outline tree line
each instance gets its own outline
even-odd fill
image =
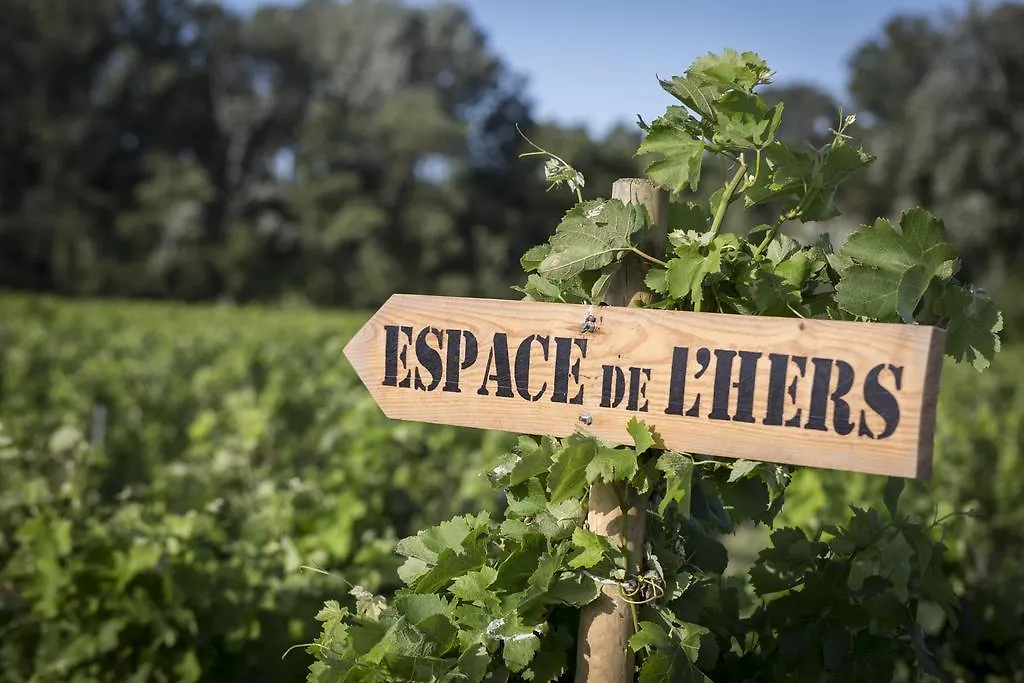
[[[536,120],[516,69],[493,51],[471,16],[456,3],[411,8],[397,2],[311,0],[238,14],[217,3],[183,0],[4,0],[0,34],[0,287],[71,295],[250,301],[296,300],[329,306],[374,307],[394,291],[505,297],[519,278],[519,257],[527,247],[544,241],[573,198],[548,191],[540,160],[520,157],[531,139],[583,171],[587,196],[606,195],[614,178],[638,175],[646,160],[634,154],[641,139],[640,127],[623,125],[598,139],[579,129]],[[810,85],[779,82],[770,95],[786,102],[782,136],[820,145],[843,111],[859,115],[851,133],[878,156],[870,171],[839,196],[847,220],[870,221],[916,203],[934,208],[965,257],[966,276],[1002,294],[1003,304],[1021,287],[1024,147],[1024,6],[1007,3],[954,16],[897,15],[851,55],[846,103]]]

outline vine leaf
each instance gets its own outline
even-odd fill
[[[755,53],[728,49],[719,54],[707,54],[695,60],[683,75],[659,81],[664,89],[710,123],[716,122],[718,117],[718,106],[723,96],[732,91],[752,93],[756,86],[769,82],[770,70],[764,60]]]
[[[672,451],[661,454],[655,466],[664,473],[666,485],[664,497],[659,504],[659,514],[664,515],[670,503],[676,504],[681,514],[688,515],[690,511],[690,503],[693,474],[693,461],[690,457]]]
[[[616,550],[607,538],[585,529],[579,528],[573,532],[572,539],[575,550],[569,561],[568,566],[573,569],[584,568],[592,568],[616,554]]]
[[[515,673],[523,670],[528,666],[540,647],[540,639],[532,633],[513,634],[504,644],[503,651],[503,659],[509,670]]]
[[[550,241],[550,250],[537,266],[538,274],[547,279],[556,282],[570,279],[585,271],[599,270],[617,260],[621,253],[632,248],[632,237],[647,227],[646,212],[641,205],[634,203],[626,204],[617,199],[605,200],[591,200],[578,204],[567,212]]]
[[[535,271],[551,251],[551,244],[541,244],[533,247],[523,254],[520,260],[521,267],[527,274]]]
[[[730,474],[728,480],[729,484],[749,475],[754,472],[760,466],[764,464],[760,462],[742,459],[736,459],[733,463],[730,469]]]
[[[567,500],[581,498],[586,488],[588,467],[595,454],[596,444],[588,440],[570,445],[561,451],[555,463],[551,469],[548,480],[548,489],[551,494],[550,500],[552,504],[557,504]]]
[[[952,263],[956,258],[956,250],[944,240],[942,222],[923,209],[918,208],[905,211],[900,220],[902,234],[896,232],[888,219],[878,219],[874,225],[851,234],[839,253],[865,266],[896,272],[903,272],[916,265],[922,265],[932,274],[946,279],[953,274]]]
[[[770,107],[761,97],[748,93],[734,91],[727,94],[720,100],[717,112],[718,127],[714,136],[714,142],[724,147],[750,151],[763,148],[771,144],[781,123],[783,107],[782,102]]]
[[[855,315],[882,322],[896,322],[898,318],[897,309],[900,274],[888,271],[855,264],[847,269],[836,287],[837,301],[841,308]]]
[[[586,466],[586,481],[592,484],[598,481],[609,483],[620,481],[628,481],[635,475],[638,469],[637,454],[636,450],[629,448],[618,448],[600,447],[593,458]]]
[[[553,635],[549,635],[544,638],[540,649],[531,661],[528,672],[524,672],[523,677],[533,683],[552,683],[568,670],[568,651],[573,647],[574,641],[564,628],[560,628]]]
[[[648,133],[641,143],[634,156],[652,153],[661,154],[664,158],[651,162],[644,171],[659,186],[673,193],[679,193],[688,187],[696,192],[701,176],[702,164],[705,146],[702,140],[696,138],[669,114],[653,122]]]
[[[840,251],[840,256],[854,265],[844,267],[836,292],[839,306],[850,313],[885,322],[914,322],[915,311],[933,279],[946,280],[956,271],[956,250],[944,240],[942,223],[924,209],[912,209],[903,213],[900,223],[902,234],[898,233],[887,219],[878,219],[873,226],[851,234]]]
[[[451,589],[452,594],[460,600],[466,602],[489,608],[496,609],[500,608],[500,602],[497,596],[490,588],[498,576],[498,571],[491,566],[483,566],[479,570],[469,572],[456,578],[453,583]]]
[[[671,646],[671,641],[666,631],[659,625],[650,621],[642,621],[639,625],[639,629],[629,638],[629,645],[635,652],[645,648],[650,648],[658,650],[667,648]]]
[[[848,145],[838,137],[834,143],[825,148],[812,166],[807,193],[800,204],[800,218],[802,222],[823,221],[841,215],[835,205],[835,195],[839,185],[857,171],[873,162],[876,158],[864,150]]]
[[[638,683],[711,683],[710,679],[702,672],[678,649],[660,650],[654,651],[646,657],[638,678]]]
[[[660,440],[654,432],[645,423],[634,416],[627,422],[627,430],[633,439],[635,445],[636,453],[640,454],[645,452],[649,449],[658,446]]]
[[[676,257],[669,261],[665,280],[669,296],[678,299],[691,298],[694,311],[701,311],[703,302],[703,280],[710,274],[721,272],[721,251],[712,247],[706,256],[702,254],[700,248],[694,244],[686,244],[675,248]]]
[[[943,289],[935,304],[936,314],[949,319],[946,342],[946,354],[954,358],[957,362],[968,361],[980,372],[988,368],[992,360],[1001,347],[999,333],[1003,328],[1003,317],[993,301],[982,292],[959,284],[948,283]]]
[[[889,514],[891,519],[896,519],[899,498],[905,486],[905,479],[898,477],[889,477],[886,482],[883,495],[883,501]]]

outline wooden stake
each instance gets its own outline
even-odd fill
[[[576,683],[626,683],[632,681],[635,661],[628,642],[634,630],[631,606],[620,596],[618,586],[604,585],[600,597],[581,610],[576,676]],[[609,539],[617,547],[626,547],[630,561],[630,574],[638,574],[642,567],[647,497],[630,488],[627,493],[625,516],[614,488],[609,484],[596,483],[590,489],[587,523],[590,530]],[[668,196],[647,179],[626,178],[613,183],[612,198],[645,206],[651,218],[651,226],[641,247],[659,258],[665,244],[668,209]],[[629,254],[612,283],[605,301],[612,306],[628,306],[636,299],[645,297],[643,282],[645,268],[638,258]]]

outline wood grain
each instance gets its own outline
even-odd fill
[[[942,329],[926,326],[762,317],[615,307],[594,308],[597,330],[581,334],[587,305],[394,294],[347,344],[345,354],[386,415],[392,418],[541,435],[565,436],[581,428],[612,444],[632,444],[625,425],[634,414],[658,431],[666,447],[694,453],[907,477],[930,475],[935,414],[945,333]],[[711,419],[717,352],[760,352],[753,378],[752,422]],[[428,373],[417,360],[415,339],[423,328],[434,328],[441,336],[428,335],[429,344],[445,360],[446,329],[467,331],[478,343],[477,359],[459,374],[461,392],[444,391],[444,380],[430,392],[414,388],[416,371],[427,385]],[[479,394],[495,334],[506,334],[512,366],[521,340],[535,334],[548,338],[549,352],[546,361],[537,341],[530,356],[528,393],[533,396],[545,389],[539,400],[525,400],[512,380],[504,390],[512,396],[496,396],[497,382],[488,382],[488,395]],[[801,409],[800,427],[765,425],[772,353],[805,358],[806,371],[783,400],[788,421]],[[646,409],[627,410],[628,397],[617,407],[601,407],[604,366],[644,369]],[[411,339],[399,375],[410,373],[410,387],[384,386],[386,325],[411,327]],[[573,341],[571,363],[579,362],[578,382],[569,377],[568,398],[582,392],[580,404],[553,401],[556,338],[585,341],[585,358]],[[885,422],[864,396],[867,376],[881,365],[876,384],[887,390],[899,405],[898,425],[885,439],[860,435],[861,422],[876,437],[884,433]],[[673,356],[676,347],[689,349],[684,408],[690,408],[697,391],[702,396],[697,417],[668,413]],[[854,429],[848,435],[836,432],[836,403],[830,400],[839,380],[838,361],[853,371],[852,386],[844,397]],[[826,406],[813,415],[827,426],[824,430],[809,428],[816,359],[822,367],[832,360]],[[712,363],[703,376],[696,378],[698,349],[707,348]],[[734,384],[729,392],[728,415],[736,415],[738,390]],[[738,380],[741,357],[734,357],[730,385]],[[790,361],[785,389],[799,369]],[[899,390],[889,366],[900,368]],[[590,415],[590,425],[581,424],[582,415]]]
[[[622,594],[618,585],[603,584],[598,598],[580,608],[575,683],[619,683],[634,679],[635,655],[628,641],[634,633],[633,607]],[[599,480],[590,486],[587,498],[588,507],[586,525],[589,530],[608,539],[612,546],[626,549],[628,575],[633,577],[642,575],[644,567],[644,548],[649,492],[642,493],[632,487],[619,488]],[[668,194],[649,179],[623,178],[612,183],[612,198],[627,204],[639,204],[647,211],[650,221],[640,246],[647,253],[663,254],[668,220]],[[605,300],[609,306],[627,306],[635,300],[649,302],[650,292],[645,290],[644,283],[647,268],[635,254],[626,254],[612,279]]]

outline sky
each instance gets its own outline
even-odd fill
[[[540,119],[587,126],[592,133],[601,134],[617,122],[633,123],[639,113],[649,122],[675,101],[662,90],[657,79],[681,74],[696,57],[728,48],[758,53],[775,73],[775,83],[807,82],[824,88],[844,100],[849,56],[859,44],[879,34],[886,20],[897,13],[963,13],[971,0],[635,0],[462,0],[477,25],[486,33],[492,48],[518,73],[528,78],[528,94]],[[226,0],[226,4],[240,11],[249,11],[262,4],[261,0]],[[420,6],[433,5],[433,0],[410,0],[409,4]]]

